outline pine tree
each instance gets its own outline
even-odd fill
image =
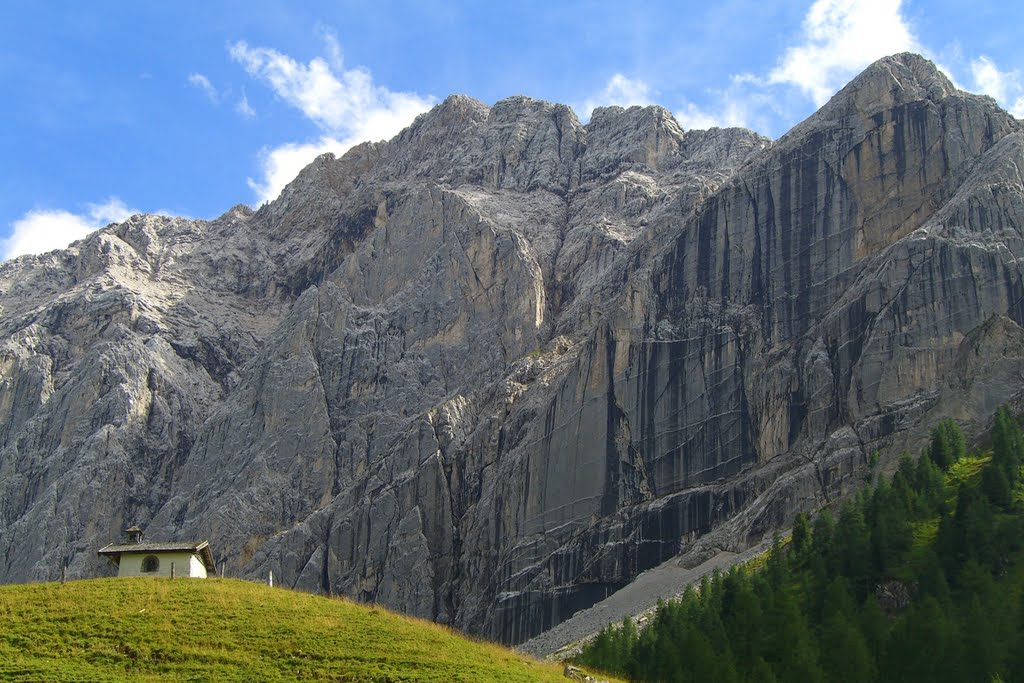
[[[764,617],[765,631],[758,656],[770,664],[776,678],[781,681],[814,681],[823,679],[823,674],[818,664],[817,647],[807,617],[801,612],[798,603],[789,590],[779,590],[774,593],[774,599],[766,611]]]
[[[628,666],[626,673],[632,680],[641,681],[652,681],[657,680],[658,660],[660,654],[658,650],[659,639],[657,626],[652,625],[641,632],[634,650],[634,655]],[[581,657],[579,661],[584,662]]]
[[[623,619],[622,626],[618,629],[616,643],[616,657],[618,664],[617,671],[626,671],[628,667],[628,663],[631,659],[638,639],[638,632],[636,626],[631,617],[627,616]]]
[[[769,663],[762,658],[758,658],[754,663],[746,679],[752,683],[777,683],[778,679]]]
[[[994,546],[994,533],[995,527],[992,507],[975,486],[964,484],[960,488],[957,498],[956,509],[954,517],[954,527],[958,549],[956,553],[964,562],[974,559],[990,567],[995,565],[996,550]]]
[[[965,438],[959,425],[955,420],[948,418],[939,423],[946,431],[946,440],[950,450],[950,465],[966,457],[967,453],[966,442]]]
[[[913,542],[913,531],[910,521],[909,511],[901,502],[900,494],[893,488],[882,482],[876,489],[871,498],[871,534],[872,554],[876,575],[888,577],[900,562],[902,557],[911,549]]]
[[[1024,594],[1022,576],[1018,576],[1016,580],[1017,596],[1015,614],[1011,613],[1010,617],[1015,628],[1008,637],[1008,643],[1010,647],[1010,652],[1007,664],[1007,668],[1016,674],[1011,680],[1024,680]]]
[[[884,650],[885,643],[888,639],[891,626],[891,621],[882,609],[873,593],[864,602],[859,611],[858,618],[858,626],[872,657],[872,669],[877,672]]]
[[[914,487],[916,491],[916,515],[922,518],[929,517],[942,510],[945,505],[946,489],[945,480],[941,472],[929,457],[921,457],[916,465],[914,475]]]
[[[730,641],[721,617],[721,613],[717,610],[710,610],[702,610],[697,622],[698,628],[707,637],[713,648],[723,659],[735,660],[733,652],[733,645]]]
[[[951,604],[951,593],[942,562],[938,554],[932,549],[920,562],[920,568],[918,572],[920,594],[931,596],[944,606]]]
[[[809,549],[811,541],[811,529],[809,519],[806,513],[800,512],[796,515],[791,540],[793,551],[799,556]]]
[[[879,679],[886,681],[928,681],[938,683],[958,683],[965,680],[962,662],[962,639],[958,628],[934,598],[927,596],[917,605],[909,609],[906,615],[895,627],[887,644],[882,669],[879,673]]]
[[[588,645],[577,659],[581,664],[602,670],[612,672],[618,671],[618,663],[615,659],[613,640],[613,625],[608,625],[600,631],[594,640]]]
[[[830,553],[835,526],[832,514],[828,509],[823,509],[814,522],[812,538],[812,546],[815,553],[823,557],[827,556]]]
[[[993,462],[1003,470],[1011,486],[1017,483],[1021,464],[1024,460],[1024,438],[1018,425],[1008,407],[1003,406],[998,409],[995,418],[992,432],[993,448]]]
[[[823,623],[820,647],[821,659],[827,680],[839,682],[862,683],[875,679],[875,668],[874,659],[864,636],[844,611],[836,611],[828,616]]]
[[[947,431],[942,422],[933,429],[928,454],[930,458],[940,470],[946,471],[953,461],[952,454],[952,447],[948,439]]]
[[[861,500],[848,500],[844,505],[836,527],[834,542],[839,571],[848,578],[855,594],[860,600],[867,596],[872,576],[870,534],[864,517]]]
[[[755,576],[755,580],[763,579],[765,584],[764,590],[770,592],[778,589],[788,583],[790,579],[789,568],[784,547],[779,534],[774,534],[772,547],[769,553],[764,569]]]
[[[982,479],[981,483],[982,491],[993,505],[1007,511],[1011,507],[1012,495],[1010,484],[1005,469],[994,462],[983,468],[981,475]]]
[[[994,617],[992,609],[995,605],[983,606],[982,598],[977,594],[971,595],[961,613],[960,620],[963,625],[964,645],[964,670],[970,673],[975,680],[986,681],[1003,671],[1008,654],[1000,625]]]
[[[731,658],[725,658],[716,653],[708,639],[696,628],[692,625],[686,625],[679,646],[683,653],[681,664],[683,675],[679,680],[706,681],[717,681],[730,682],[739,680]]]
[[[740,661],[751,663],[759,652],[759,639],[764,632],[763,625],[763,613],[760,598],[753,590],[745,571],[739,567],[735,567],[723,578],[722,619],[733,650]]]
[[[891,485],[896,499],[906,514],[912,513],[915,508],[916,496],[913,486],[915,465],[908,456],[906,456],[909,467],[905,472],[902,461],[899,469],[893,477]]]

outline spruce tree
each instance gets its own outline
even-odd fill
[[[948,418],[940,422],[940,426],[946,431],[946,441],[949,447],[950,465],[966,457],[967,453],[966,442],[965,438],[959,425],[955,420]]]
[[[948,440],[948,434],[942,422],[933,429],[928,454],[930,458],[940,470],[946,471],[953,461],[952,458],[951,445]]]
[[[799,512],[796,516],[793,528],[791,540],[794,553],[801,555],[810,548],[811,538],[811,529],[808,516],[803,512]]]
[[[1005,671],[1006,661],[1009,655],[1000,625],[993,610],[996,606],[992,604],[984,605],[981,596],[972,593],[968,599],[959,616],[963,627],[962,631],[964,638],[964,671],[970,675],[973,680],[982,681],[989,681],[993,676]]]
[[[832,514],[828,509],[823,509],[816,519],[813,527],[812,544],[815,553],[823,557],[827,556],[830,552],[835,526]]]
[[[981,475],[982,479],[981,483],[982,491],[993,505],[1004,510],[1009,510],[1012,500],[1011,487],[1004,468],[993,462],[983,468]]]
[[[1003,470],[1011,486],[1017,483],[1021,464],[1024,460],[1024,441],[1020,428],[1008,407],[1003,406],[998,409],[995,418],[992,432],[993,450],[993,462]]]
[[[859,611],[857,625],[864,638],[872,658],[872,669],[877,672],[884,650],[884,646],[888,638],[892,623],[879,604],[876,598],[872,593],[864,602]]]
[[[845,502],[836,527],[834,539],[835,552],[838,562],[838,568],[849,580],[855,594],[860,600],[867,596],[872,576],[870,534],[864,518],[861,500],[856,499]]]
[[[937,683],[959,683],[965,679],[962,663],[962,639],[959,629],[933,597],[926,596],[897,623],[887,644],[882,669],[879,673],[879,679],[885,681],[927,681]]]
[[[875,665],[873,656],[863,634],[846,613],[839,610],[828,616],[823,623],[820,647],[821,660],[827,680],[837,682],[864,683],[875,679]]]
[[[914,480],[914,486],[916,490],[916,514],[920,517],[928,517],[942,510],[945,504],[946,492],[945,480],[941,472],[929,457],[921,457],[915,467]]]

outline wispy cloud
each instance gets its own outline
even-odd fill
[[[672,113],[683,129],[707,129],[713,127],[736,127],[761,128],[754,122],[762,118],[762,114],[753,106],[756,100],[752,97],[741,99],[729,100],[723,95],[717,107],[713,109],[705,109],[690,101],[686,101]]]
[[[219,92],[213,85],[206,75],[199,73],[190,73],[187,80],[190,84],[198,89],[215,105],[220,103],[221,97]]]
[[[923,51],[901,11],[901,0],[816,0],[804,18],[802,39],[799,44],[787,48],[779,62],[768,76],[768,83],[794,86],[810,97],[817,106],[821,106],[843,85],[873,61],[884,56],[905,51]]]
[[[763,79],[748,73],[732,75],[727,87],[709,92],[711,105],[704,108],[686,99],[674,112],[674,116],[684,129],[706,129],[712,127],[744,127],[762,131],[771,130],[773,123],[772,118],[781,116],[780,105]]]
[[[321,136],[319,139],[304,143],[287,143],[273,147],[265,147],[260,151],[259,156],[262,178],[258,180],[247,178],[248,185],[257,196],[259,203],[268,202],[276,198],[282,189],[297,176],[300,171],[318,156],[328,152],[339,156],[360,141],[352,138],[340,139],[330,136]]]
[[[112,197],[103,202],[87,204],[84,213],[74,213],[59,209],[44,209],[32,210],[11,224],[11,233],[9,237],[0,241],[0,259],[7,260],[24,254],[45,252],[66,247],[71,243],[110,223],[123,221],[139,211],[130,208],[120,199]]]
[[[322,130],[319,140],[298,143],[293,142],[262,150],[261,156],[262,178],[247,180],[260,202],[273,200],[290,180],[320,153],[329,152],[339,155],[355,144],[389,138],[411,123],[414,117],[430,108],[436,99],[412,93],[394,92],[375,83],[370,71],[363,67],[344,68],[342,51],[332,32],[322,28],[318,31],[324,41],[328,58],[317,57],[304,64],[272,48],[251,46],[243,40],[230,45],[229,54],[248,74],[269,86],[278,98],[299,110]]]
[[[343,71],[344,67],[343,51],[337,37],[331,28],[323,24],[319,24],[316,28],[316,35],[323,41],[327,54],[327,60],[329,64],[334,70]]]
[[[409,93],[397,93],[374,84],[370,71],[361,67],[344,70],[336,74],[324,59],[315,58],[307,64],[302,64],[289,57],[270,48],[251,48],[244,41],[231,45],[230,54],[248,73],[269,85],[278,97],[293,106],[326,131],[365,131],[371,134],[377,130],[393,130],[397,122],[407,123],[430,106],[434,100]]]
[[[249,103],[246,93],[243,91],[242,97],[238,101],[236,104],[235,109],[238,114],[244,118],[251,119],[255,117],[256,113]]]
[[[589,119],[594,109],[598,107],[617,106],[648,105],[652,103],[650,86],[643,80],[629,78],[620,73],[616,73],[611,77],[602,90],[588,98],[577,108],[577,112],[583,120]]]
[[[805,109],[807,100],[818,108],[852,78],[874,61],[887,55],[905,51],[926,52],[903,14],[900,0],[814,0],[804,17],[796,42],[782,50],[773,68],[764,74],[746,73],[733,75],[727,87],[707,92],[703,106],[685,99],[674,112],[680,124],[688,128],[705,128],[713,126],[742,126],[777,134],[780,126],[788,127]]]
[[[989,57],[982,55],[971,62],[970,66],[975,88],[978,92],[991,96],[1017,118],[1024,118],[1024,81],[1019,70],[1001,71]]]

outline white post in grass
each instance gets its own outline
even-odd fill
[[[273,576],[272,569],[269,573],[268,580],[268,586],[273,587]]]

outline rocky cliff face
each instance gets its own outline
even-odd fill
[[[743,546],[857,485],[873,449],[916,444],[938,416],[955,415],[971,428],[1024,387],[1024,179],[1024,128],[989,99],[960,92],[925,59],[903,54],[874,64],[817,113],[775,143],[743,129],[684,131],[661,107],[598,109],[585,127],[567,107],[516,97],[488,106],[453,96],[392,140],[317,159],[272,203],[254,213],[242,206],[211,222],[142,215],[104,229],[64,251],[14,260],[0,270],[0,580],[53,579],[68,562],[74,576],[102,571],[93,551],[129,522],[144,525],[150,537],[208,537],[230,575],[258,576],[272,569],[279,581],[307,590],[349,594],[510,642],[524,640],[631,581],[641,571],[673,556]]]

